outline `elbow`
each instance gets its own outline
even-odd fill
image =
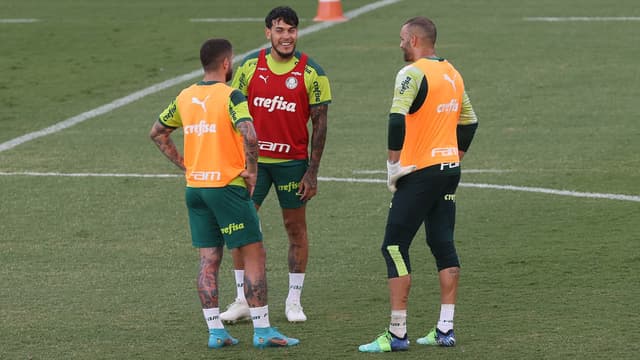
[[[161,134],[157,126],[159,125],[156,122],[151,128],[148,135],[150,139],[154,142],[157,142],[157,139]]]
[[[158,142],[157,140],[158,136],[157,132],[156,132],[152,130],[149,134],[149,138],[152,142],[156,143]]]

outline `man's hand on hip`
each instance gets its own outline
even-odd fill
[[[399,161],[395,162],[391,162],[387,160],[387,166],[388,174],[387,185],[389,190],[393,193],[397,190],[396,187],[396,183],[398,179],[412,172],[417,168],[415,165],[411,165],[404,167],[402,167]]]

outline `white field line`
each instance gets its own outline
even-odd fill
[[[580,21],[584,22],[603,21],[640,21],[640,17],[526,17],[522,20],[529,21],[552,22],[576,22]]]
[[[0,19],[0,23],[10,24],[27,23],[32,23],[40,21],[39,19],[29,18],[25,18],[19,19],[21,18],[12,19],[8,19],[4,18],[6,19]]]
[[[603,193],[579,192],[567,190],[562,190],[534,187],[529,187],[506,185],[487,184],[479,183],[468,183],[462,182],[459,186],[464,187],[512,191],[516,191],[536,193],[583,198],[601,199],[640,202],[640,196],[634,195]],[[131,173],[127,174],[119,173],[69,173],[47,172],[0,172],[0,176],[38,176],[61,177],[106,177],[129,178],[181,178],[185,175],[177,174],[141,174]],[[334,177],[318,177],[318,181],[331,182],[364,183],[377,183],[386,184],[386,179],[341,178]]]
[[[93,177],[105,177],[128,178],[180,178],[185,176],[181,174],[147,174],[125,173],[70,173],[48,172],[35,172],[31,171],[17,172],[0,172],[0,176],[22,176],[45,177],[78,177],[82,178]]]
[[[202,70],[198,69],[189,73],[158,83],[115,100],[107,104],[72,117],[48,127],[37,131],[26,134],[0,144],[0,152],[6,151],[22,144],[44,136],[50,135],[100,115],[102,115],[129,104],[142,98],[178,84],[194,79],[202,75]],[[382,0],[345,13],[344,15],[349,18],[353,18],[370,11],[401,1],[402,0]],[[302,29],[298,33],[299,37],[319,31],[340,24],[340,22],[321,22]],[[262,48],[271,45],[268,43],[251,50],[241,55],[235,56],[233,60],[234,64],[241,60],[249,54]]]
[[[640,202],[640,196],[636,195],[616,194],[604,193],[579,192],[567,190],[560,190],[535,187],[526,187],[507,185],[501,185],[477,183],[467,183],[461,182],[460,187],[467,187],[489,189],[513,191],[520,191],[527,192],[548,194],[552,195],[599,199],[618,200],[627,201]]]
[[[464,169],[463,168],[462,173],[502,173],[511,172],[511,170],[489,169]],[[388,172],[385,170],[353,170],[352,172],[355,174],[385,174]]]

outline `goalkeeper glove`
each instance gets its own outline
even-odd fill
[[[417,168],[415,165],[411,165],[404,167],[401,166],[399,161],[392,163],[387,160],[387,166],[388,174],[387,185],[389,190],[393,193],[397,190],[396,187],[396,183],[398,179],[412,172]]]

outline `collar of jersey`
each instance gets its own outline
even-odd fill
[[[199,85],[203,85],[201,86],[209,85],[213,85],[217,83],[219,83],[219,81],[215,81],[214,80],[210,81],[200,81],[196,84]]]
[[[288,61],[286,63],[282,63],[275,61],[271,55],[272,48],[268,48],[266,51],[266,57],[269,68],[272,72],[278,75],[286,74],[294,69],[298,62],[301,56],[300,51],[296,50],[293,57]]]

